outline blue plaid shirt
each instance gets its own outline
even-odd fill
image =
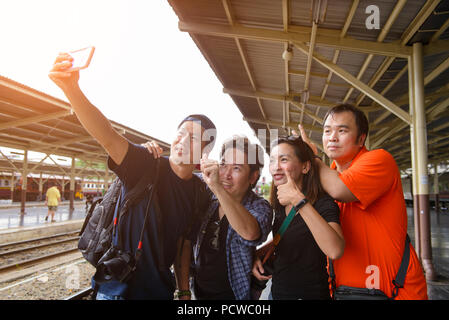
[[[251,191],[246,194],[241,204],[257,219],[261,233],[259,239],[251,241],[243,239],[229,224],[226,241],[226,251],[228,278],[234,294],[237,300],[250,300],[250,283],[253,258],[256,246],[264,242],[271,230],[273,214],[273,211],[269,203],[261,197],[257,196],[254,192]],[[219,205],[218,199],[212,194],[212,199],[198,233],[197,240],[193,249],[195,265],[199,260],[200,248],[203,240],[206,228],[212,216],[217,209]]]

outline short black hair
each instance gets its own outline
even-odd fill
[[[222,160],[227,149],[234,149],[241,150],[247,157],[248,161],[248,165],[250,169],[249,176],[254,172],[258,171],[259,175],[255,183],[250,188],[254,188],[256,184],[260,177],[260,173],[264,165],[263,151],[262,147],[257,144],[251,143],[246,136],[234,135],[225,141],[222,145],[220,156]],[[250,155],[255,155],[254,159],[254,163],[250,163]]]
[[[369,123],[367,118],[363,111],[350,104],[338,104],[329,110],[324,117],[323,124],[324,124],[328,117],[335,114],[346,112],[350,112],[354,115],[355,121],[357,128],[357,140],[365,133],[365,139],[362,144],[365,144],[366,138],[368,136],[369,128]]]
[[[177,128],[178,130],[184,122],[188,121],[192,121],[199,122],[202,127],[206,130],[208,131],[209,135],[209,145],[208,143],[206,152],[210,152],[213,148],[215,144],[216,136],[217,133],[215,124],[206,116],[202,114],[193,114],[189,115],[181,121]]]

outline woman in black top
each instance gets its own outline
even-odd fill
[[[254,262],[252,271],[255,277],[260,280],[272,279],[271,291],[273,299],[330,299],[328,276],[326,268],[327,262],[326,256],[332,259],[337,259],[342,256],[344,248],[344,240],[339,221],[339,209],[332,198],[324,192],[320,184],[319,171],[314,159],[315,155],[308,145],[300,137],[294,136],[280,138],[272,143],[270,157],[270,172],[273,178],[271,197],[271,203],[275,211],[275,219],[273,227],[273,235],[275,235],[291,209],[295,207],[296,214],[283,235],[274,252],[273,274],[269,276],[263,276],[264,270],[260,258],[273,245],[272,241],[259,250]]]

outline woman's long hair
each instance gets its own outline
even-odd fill
[[[325,192],[320,182],[319,169],[318,165],[314,160],[315,156],[312,150],[307,143],[304,142],[300,136],[289,136],[287,137],[280,137],[272,142],[271,146],[271,150],[277,145],[285,143],[293,147],[296,157],[303,163],[310,162],[310,170],[305,174],[303,174],[301,190],[312,205],[314,204],[319,197]],[[274,209],[278,209],[282,207],[277,198],[277,188],[273,181],[270,192],[270,202]]]

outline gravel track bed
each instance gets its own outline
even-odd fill
[[[91,285],[91,278],[95,272],[95,268],[83,259],[66,265],[54,267],[45,271],[41,271],[30,276],[25,279],[18,280],[7,283],[0,284],[0,300],[62,300],[69,296],[82,290]]]
[[[0,257],[0,265],[8,265],[14,263],[19,263],[22,261],[43,256],[49,254],[58,252],[64,250],[66,250],[77,247],[78,240],[76,238],[75,240],[65,243],[55,245],[42,248],[31,249],[27,251],[23,252],[9,254]]]
[[[52,238],[34,241],[29,241],[21,244],[13,245],[8,246],[0,248],[0,253],[7,253],[8,251],[25,248],[32,246],[49,243],[74,237],[78,235],[79,231],[66,235],[62,235],[57,237]]]

